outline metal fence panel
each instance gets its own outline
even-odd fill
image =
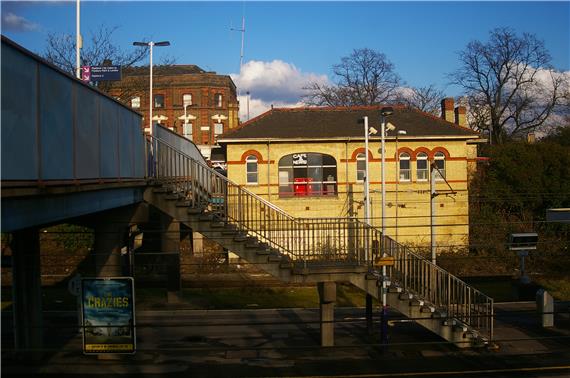
[[[0,70],[1,74],[1,138],[2,142],[1,155],[1,174],[2,180],[38,180],[38,172],[37,139],[36,133],[37,117],[37,73],[35,61],[3,43],[1,50]],[[18,161],[13,160],[17,155]]]

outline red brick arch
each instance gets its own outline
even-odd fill
[[[357,155],[365,152],[365,148],[361,147],[356,149],[352,152],[351,158],[347,161],[350,162],[356,162],[357,160]],[[374,160],[372,152],[369,149],[368,152],[368,157],[369,161],[373,161]]]

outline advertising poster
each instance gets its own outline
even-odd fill
[[[81,284],[81,296],[82,309],[84,354],[114,353],[135,353],[134,287],[134,283],[132,277],[119,277],[117,278],[83,278]]]

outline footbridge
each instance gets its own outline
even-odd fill
[[[152,138],[141,132],[141,116],[108,96],[64,73],[3,37],[1,70],[2,102],[2,233],[10,233],[13,258],[14,322],[17,349],[41,348],[42,342],[41,294],[39,247],[39,228],[63,222],[87,225],[95,230],[94,257],[99,277],[121,275],[118,260],[131,226],[146,222],[158,211],[163,236],[162,249],[176,251],[180,223],[200,233],[286,283],[316,283],[319,291],[321,318],[321,346],[334,346],[334,308],[337,282],[347,282],[357,287],[370,298],[375,298],[459,347],[482,346],[493,340],[493,300],[453,275],[412,252],[375,228],[354,218],[331,218],[303,219],[292,216],[210,168],[193,143],[160,126],[155,127]],[[179,261],[169,275],[169,291],[180,290]],[[367,313],[372,316],[370,299]]]

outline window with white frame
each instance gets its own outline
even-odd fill
[[[183,94],[183,105],[184,107],[193,105],[192,104],[192,94]]]
[[[409,181],[411,180],[410,159],[410,154],[404,152],[399,154],[399,180],[402,181]]]
[[[436,180],[440,181],[445,179],[446,175],[445,165],[445,155],[441,152],[436,152],[434,156],[434,162],[435,166],[437,169],[435,175]]]
[[[357,173],[357,181],[362,182],[363,182],[366,175],[366,158],[364,153],[360,153],[356,156],[357,166],[356,165]]]
[[[192,123],[184,123],[183,126],[183,136],[188,139],[191,140],[193,139],[193,127]]]
[[[160,94],[156,94],[155,96],[154,94],[154,108],[164,108],[164,95]]]
[[[427,154],[422,152],[418,154],[416,158],[417,176],[417,181],[428,181],[429,179],[428,157]]]
[[[214,126],[214,132],[216,136],[219,135],[223,134],[223,124],[221,123],[215,123]]]
[[[216,93],[214,98],[215,102],[215,106],[219,108],[221,108],[223,104],[223,98],[222,94],[218,93]]]
[[[136,109],[140,108],[140,97],[136,96],[131,99],[131,107]]]
[[[253,155],[250,155],[246,157],[246,176],[247,174],[246,180],[247,184],[257,184],[258,182],[258,161],[257,157]]]

